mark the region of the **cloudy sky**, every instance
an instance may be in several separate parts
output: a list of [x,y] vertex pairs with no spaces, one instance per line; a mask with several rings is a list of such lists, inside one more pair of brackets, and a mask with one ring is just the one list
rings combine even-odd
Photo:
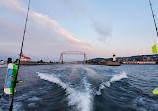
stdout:
[[[154,42],[158,43],[158,38],[157,38],[149,5],[148,0],[31,0],[31,3],[28,23],[24,46],[24,55],[28,56],[35,60],[41,59],[46,60],[58,61],[61,52],[66,51],[79,51],[86,52],[88,59],[99,57],[107,58],[112,56],[113,52],[118,56],[128,56],[144,54],[151,54],[151,48]],[[19,54],[26,14],[28,2],[28,0],[0,0],[0,59],[4,59],[9,56],[10,57],[17,58]],[[158,23],[158,0],[151,0],[153,4],[153,8],[154,10],[157,23]],[[66,60],[82,59],[82,56],[66,56]]]

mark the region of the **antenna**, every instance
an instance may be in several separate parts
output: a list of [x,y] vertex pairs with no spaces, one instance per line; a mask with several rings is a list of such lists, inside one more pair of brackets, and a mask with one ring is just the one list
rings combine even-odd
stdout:
[[25,39],[26,28],[28,19],[28,15],[30,6],[30,0],[29,1],[27,12],[25,25],[24,29],[22,42],[21,47],[20,53],[19,56],[18,64],[17,75],[16,75],[14,84],[13,89],[13,93],[11,103],[9,109],[9,111],[12,111],[13,110],[13,106],[15,91],[15,89],[17,81],[18,74],[20,65],[20,61],[23,51],[24,37]]
[[150,7],[151,9],[154,22],[157,35],[158,38],[158,30],[156,22],[155,17],[152,6],[151,1],[152,0],[149,0]]

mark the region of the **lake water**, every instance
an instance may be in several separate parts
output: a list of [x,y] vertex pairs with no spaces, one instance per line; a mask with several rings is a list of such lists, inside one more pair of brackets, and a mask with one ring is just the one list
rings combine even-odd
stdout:
[[[21,66],[19,75],[18,79],[25,82],[17,84],[14,105],[14,111],[158,111],[158,95],[153,95],[152,92],[153,89],[158,86],[158,65],[124,65],[117,67],[98,65],[76,65],[65,64],[61,65],[50,65],[28,66]],[[8,111],[9,107],[9,97],[10,96],[6,95],[0,99],[0,111]],[[4,86],[4,81],[6,74],[7,69],[0,66],[0,93],[2,95]]]

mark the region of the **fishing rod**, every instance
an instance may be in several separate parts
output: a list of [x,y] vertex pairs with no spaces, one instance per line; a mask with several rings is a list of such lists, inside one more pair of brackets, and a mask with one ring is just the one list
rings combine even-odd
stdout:
[[157,35],[158,38],[158,30],[156,22],[155,17],[152,6],[151,1],[152,0],[149,0],[150,7],[151,9],[154,22]]
[[20,55],[19,53],[18,67],[17,72],[13,86],[13,91],[11,103],[9,109],[9,111],[12,111],[13,110],[13,106],[15,91],[16,83],[18,83],[17,80],[19,72],[20,63],[21,61],[20,60],[23,53],[23,49],[24,41],[26,30],[28,18],[28,14],[30,9],[30,0],[29,0],[27,12],[25,24],[23,35],[23,37],[21,46]]
[[[152,14],[153,18],[156,31],[157,35],[158,38],[158,30],[156,22],[155,17],[152,6],[151,1],[152,0],[149,0],[149,2]],[[156,42],[155,44],[152,48],[153,52],[154,55],[155,51],[157,55],[157,53]],[[153,94],[158,94],[158,87],[157,87],[153,90]],[[155,41],[154,40],[154,42],[155,42]]]

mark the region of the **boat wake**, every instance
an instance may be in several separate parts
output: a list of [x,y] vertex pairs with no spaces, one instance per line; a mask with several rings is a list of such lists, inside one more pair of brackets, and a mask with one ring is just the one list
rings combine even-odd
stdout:
[[127,78],[127,76],[125,72],[123,72],[117,75],[112,76],[112,77],[109,81],[103,82],[104,83],[100,84],[99,89],[96,93],[97,95],[101,95],[101,91],[102,89],[106,89],[106,88],[111,86],[111,84],[117,81],[120,81],[122,79]]
[[41,79],[46,80],[50,82],[52,82],[59,85],[60,86],[64,89],[65,89],[66,92],[68,96],[67,98],[68,100],[68,105],[74,107],[79,111],[92,111],[92,107],[93,107],[92,103],[93,99],[92,92],[90,86],[91,88],[91,84],[87,82],[86,77],[83,77],[82,81],[84,88],[79,90],[80,89],[73,88],[68,84],[63,82],[63,81],[54,75],[45,73],[39,73],[38,71],[38,75]]

